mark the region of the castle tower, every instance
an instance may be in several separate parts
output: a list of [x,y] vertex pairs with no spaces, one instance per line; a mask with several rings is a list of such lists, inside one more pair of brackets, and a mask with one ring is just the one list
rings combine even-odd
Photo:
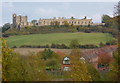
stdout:
[[27,16],[23,16],[19,15],[17,16],[14,12],[13,17],[13,26],[14,28],[18,28],[18,26],[21,27],[27,26],[28,22],[27,23],[27,19],[28,21]]
[[14,28],[17,27],[16,20],[17,15],[15,13],[12,15],[13,21],[12,19],[13,23],[13,26]]

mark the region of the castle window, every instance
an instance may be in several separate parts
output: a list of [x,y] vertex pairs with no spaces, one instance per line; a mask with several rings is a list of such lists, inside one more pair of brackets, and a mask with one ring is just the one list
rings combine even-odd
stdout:
[[80,23],[83,24],[83,22]]

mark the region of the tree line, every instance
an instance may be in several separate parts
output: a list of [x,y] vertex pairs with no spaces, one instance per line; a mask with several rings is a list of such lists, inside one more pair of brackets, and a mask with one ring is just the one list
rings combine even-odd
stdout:
[[109,45],[116,45],[118,42],[115,40],[108,42],[104,43],[100,42],[99,45],[89,44],[84,45],[80,45],[77,40],[72,40],[70,44],[71,45],[60,44],[56,44],[52,43],[51,45],[47,44],[48,45],[27,45],[15,46],[11,47],[14,48],[51,48],[64,49],[71,49],[72,48],[71,43],[75,41],[77,42],[73,44],[76,44],[73,46],[75,46],[82,49],[92,49],[101,47]]

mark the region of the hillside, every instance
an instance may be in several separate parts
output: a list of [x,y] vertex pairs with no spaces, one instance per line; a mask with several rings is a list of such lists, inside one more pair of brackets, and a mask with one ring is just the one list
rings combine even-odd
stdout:
[[105,43],[109,41],[114,40],[114,38],[112,37],[113,36],[107,33],[51,33],[49,34],[41,34],[25,35],[14,36],[12,37],[6,38],[8,41],[8,43],[10,47],[14,46],[29,45],[44,45],[48,44],[51,45],[52,43],[57,44],[64,44],[69,45],[72,40],[78,40],[81,45],[88,44],[95,44],[97,45],[101,42]]

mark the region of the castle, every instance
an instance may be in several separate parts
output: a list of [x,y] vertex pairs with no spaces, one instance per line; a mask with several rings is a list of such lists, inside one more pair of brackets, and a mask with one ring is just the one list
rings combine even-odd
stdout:
[[13,27],[17,27],[17,28],[19,27],[32,26],[34,25],[30,22],[28,22],[28,17],[27,16],[23,16],[19,15],[18,16],[15,14],[13,14],[12,18],[13,16]]
[[[87,19],[86,17],[82,19],[76,19],[72,17],[68,19],[64,18],[65,17],[59,18],[61,17],[57,18],[55,17],[52,19],[39,19],[38,23],[34,24],[37,26],[41,26],[56,25],[63,25],[67,24],[72,25],[105,25],[102,23],[94,23],[93,24],[92,19]],[[28,22],[28,17],[27,16],[23,16],[19,15],[18,16],[15,14],[13,14],[13,27],[18,27],[19,28],[20,27],[31,26],[35,25],[31,22]]]

